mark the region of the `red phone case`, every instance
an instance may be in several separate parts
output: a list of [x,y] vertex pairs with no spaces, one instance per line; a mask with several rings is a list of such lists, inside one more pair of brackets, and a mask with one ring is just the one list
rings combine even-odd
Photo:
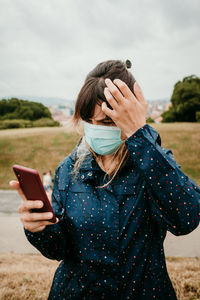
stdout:
[[54,214],[53,215],[52,219],[49,219],[50,222],[55,223],[56,221],[56,217],[54,213],[50,202],[45,191],[38,172],[36,170],[19,165],[13,165],[13,170],[20,184],[20,186],[25,196],[28,200],[39,200],[43,201],[44,204],[42,208],[37,209],[33,209],[30,211],[35,212],[51,212]]

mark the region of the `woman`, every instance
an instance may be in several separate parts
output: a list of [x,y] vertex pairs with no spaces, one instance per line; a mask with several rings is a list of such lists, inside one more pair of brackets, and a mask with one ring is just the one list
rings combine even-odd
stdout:
[[52,198],[52,205],[58,221],[53,225],[47,220],[52,217],[47,213],[31,213],[30,209],[41,207],[41,201],[27,201],[16,182],[11,182],[12,186],[17,189],[23,200],[18,208],[27,238],[46,258],[55,259],[61,262],[55,273],[50,293],[48,299],[177,299],[175,292],[167,272],[163,244],[167,230],[178,236],[187,234],[193,231],[199,224],[199,208],[200,190],[196,183],[181,171],[170,150],[161,147],[161,139],[159,133],[146,122],[147,104],[141,91],[133,76],[127,69],[127,65],[117,60],[110,60],[99,64],[88,75],[77,99],[73,118],[75,126],[82,122],[84,126],[84,135],[72,152],[59,165],[56,170]]

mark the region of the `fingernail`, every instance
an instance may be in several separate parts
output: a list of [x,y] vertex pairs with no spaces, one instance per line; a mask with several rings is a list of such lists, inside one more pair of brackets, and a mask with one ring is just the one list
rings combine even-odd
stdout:
[[140,88],[139,84],[136,82],[135,83],[138,88]]
[[105,81],[106,84],[110,82],[110,79],[106,78]]
[[43,206],[43,202],[39,202],[37,203],[39,207],[42,207]]
[[47,216],[49,218],[53,217],[52,216],[52,213],[48,213]]

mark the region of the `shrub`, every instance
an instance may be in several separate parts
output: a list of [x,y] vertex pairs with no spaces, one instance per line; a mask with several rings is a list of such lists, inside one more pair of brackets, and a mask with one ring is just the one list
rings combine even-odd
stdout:
[[200,122],[200,111],[197,111],[196,114],[196,121],[199,122]]
[[149,116],[146,120],[147,123],[155,123],[154,119],[153,119],[150,117]]
[[49,127],[60,126],[59,122],[52,120],[54,119],[45,118],[41,118],[41,119],[34,121],[26,120],[22,119],[6,120],[0,120],[0,129],[21,128],[25,128],[38,127]]
[[35,121],[31,122],[33,123],[33,127],[51,127],[60,126],[60,123],[52,119],[48,118],[42,118],[40,119],[39,119]]
[[166,122],[175,122],[177,121],[176,116],[176,114],[170,109],[166,111],[161,114],[162,118],[163,118],[161,122],[163,123]]
[[28,120],[18,119],[14,119],[12,120],[0,120],[0,129],[18,128],[25,128],[32,127],[32,122]]

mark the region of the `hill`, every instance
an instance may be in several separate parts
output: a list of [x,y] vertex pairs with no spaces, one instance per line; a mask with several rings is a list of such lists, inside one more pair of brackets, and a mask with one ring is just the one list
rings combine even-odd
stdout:
[[[40,174],[50,169],[54,173],[56,167],[63,158],[70,153],[78,141],[80,137],[77,133],[68,132],[64,127],[54,127],[52,128],[37,128],[17,129],[1,130],[0,133],[0,189],[9,189],[9,181],[15,178],[12,169],[12,164],[18,164],[37,169]],[[199,158],[200,148],[200,123],[166,123],[156,124],[152,123],[151,126],[159,132],[161,137],[163,147],[171,149],[177,162],[181,165],[182,171],[194,180],[200,186],[200,162]]]

